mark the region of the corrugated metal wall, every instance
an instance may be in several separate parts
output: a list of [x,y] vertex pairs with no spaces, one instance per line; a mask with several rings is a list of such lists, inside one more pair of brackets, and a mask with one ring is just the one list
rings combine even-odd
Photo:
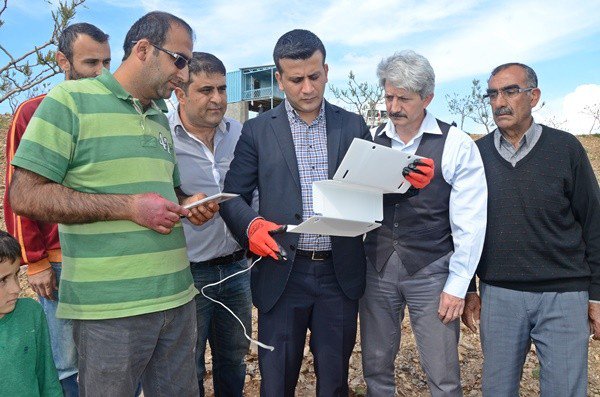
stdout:
[[236,71],[229,72],[226,74],[227,94],[228,103],[237,102],[241,101],[242,97],[242,73],[240,69]]

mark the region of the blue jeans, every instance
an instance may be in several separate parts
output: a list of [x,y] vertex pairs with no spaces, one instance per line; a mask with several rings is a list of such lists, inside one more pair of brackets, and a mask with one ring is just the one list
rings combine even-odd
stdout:
[[[200,293],[196,298],[197,322],[198,336],[196,356],[200,396],[204,396],[203,378],[206,372],[204,357],[207,339],[210,344],[212,356],[214,393],[216,397],[223,396],[242,396],[246,370],[244,359],[249,347],[249,342],[245,337],[241,326],[234,317],[221,306],[207,299]],[[250,276],[249,272],[237,276],[216,286],[206,288],[205,293],[212,298],[224,303],[229,308],[241,319],[250,335],[251,329],[251,307]],[[248,267],[247,259],[242,260],[223,265],[212,266],[191,264],[191,270],[196,288],[200,290],[205,285],[219,281],[230,275]]]
[[[46,316],[50,335],[53,358],[64,393],[66,397],[74,397],[78,396],[77,374],[78,373],[77,352],[73,338],[72,324],[71,320],[59,319],[56,318],[56,312],[58,304],[58,294],[55,293],[56,300],[54,301],[38,296],[41,305]],[[61,277],[61,263],[50,263],[55,274],[58,285]]]

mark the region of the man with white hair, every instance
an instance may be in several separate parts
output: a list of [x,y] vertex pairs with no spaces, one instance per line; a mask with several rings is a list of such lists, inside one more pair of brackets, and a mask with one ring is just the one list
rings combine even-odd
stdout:
[[434,71],[426,58],[412,51],[401,51],[381,61],[376,72],[385,93],[385,101],[390,121],[377,129],[374,138],[375,142],[409,154],[425,157],[423,162],[433,165],[434,176],[429,185],[413,194],[389,194],[384,196],[384,225],[366,235],[365,246],[368,259],[365,294],[360,302],[360,317],[363,370],[369,396],[395,396],[394,362],[400,343],[401,323],[407,306],[424,370],[432,396],[462,396],[457,346],[459,338],[459,319],[464,307],[464,298],[481,253],[485,234],[487,198],[487,189],[482,161],[478,149],[469,136],[455,127],[436,119],[426,108],[433,100],[435,81]]

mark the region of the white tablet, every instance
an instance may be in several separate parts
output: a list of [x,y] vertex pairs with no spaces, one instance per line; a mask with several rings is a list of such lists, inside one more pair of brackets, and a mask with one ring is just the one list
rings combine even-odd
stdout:
[[339,166],[333,178],[334,180],[372,187],[379,189],[384,193],[405,193],[411,186],[409,182],[405,180],[402,170],[416,159],[423,158],[419,156],[407,154],[392,148],[357,138],[354,139]]
[[187,209],[190,209],[209,202],[221,203],[228,200],[239,196],[238,194],[226,193],[221,193],[206,197],[200,200],[182,206]]

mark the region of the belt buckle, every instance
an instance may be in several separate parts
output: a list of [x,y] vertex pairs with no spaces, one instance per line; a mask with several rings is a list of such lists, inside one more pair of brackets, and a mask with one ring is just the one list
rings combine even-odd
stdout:
[[320,258],[315,257],[315,253],[318,251],[313,250],[311,253],[311,260],[316,261],[321,261],[324,259]]

